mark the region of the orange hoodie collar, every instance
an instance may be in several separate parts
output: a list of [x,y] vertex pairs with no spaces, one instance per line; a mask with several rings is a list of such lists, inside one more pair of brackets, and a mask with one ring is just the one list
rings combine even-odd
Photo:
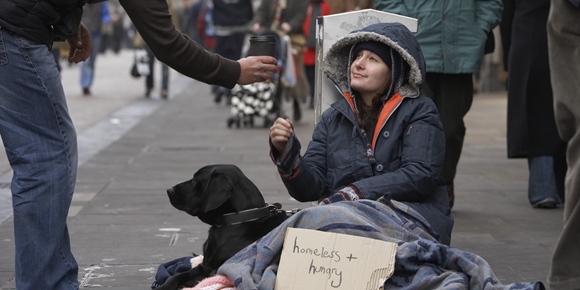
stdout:
[[[375,127],[374,134],[372,141],[371,148],[374,150],[377,138],[380,131],[382,127],[386,122],[388,118],[389,118],[399,105],[403,99],[403,98],[398,91],[390,98],[387,101],[381,110],[380,114]],[[353,97],[350,92],[346,92],[344,95],[350,106],[354,114],[356,114],[356,108]]]
[[390,98],[387,101],[381,110],[379,117],[376,124],[372,141],[371,148],[374,150],[377,138],[382,128],[388,119],[392,114],[399,106],[403,99],[403,97],[397,92]]

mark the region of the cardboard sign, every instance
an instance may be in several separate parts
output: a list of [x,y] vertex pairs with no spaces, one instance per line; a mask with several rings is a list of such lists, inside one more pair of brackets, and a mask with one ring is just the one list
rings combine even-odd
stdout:
[[382,289],[385,281],[393,274],[397,244],[364,237],[296,228],[288,228],[286,234],[276,279],[275,290],[302,290],[307,289],[311,290],[340,289],[348,290],[359,289],[375,290]]

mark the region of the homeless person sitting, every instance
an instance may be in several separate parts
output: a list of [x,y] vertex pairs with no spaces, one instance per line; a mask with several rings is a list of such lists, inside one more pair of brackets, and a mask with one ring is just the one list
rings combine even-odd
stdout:
[[371,25],[346,35],[330,47],[322,65],[325,72],[344,96],[323,113],[314,131],[312,139],[304,155],[300,157],[300,145],[294,134],[291,121],[280,119],[270,128],[271,155],[290,194],[299,201],[321,200],[322,205],[305,208],[294,214],[279,226],[228,260],[218,269],[216,277],[229,279],[236,289],[254,289],[269,290],[275,288],[287,228],[302,228],[377,239],[397,244],[394,273],[384,284],[384,289],[439,289],[540,290],[545,288],[540,281],[502,285],[485,260],[478,256],[449,246],[453,221],[443,180],[439,176],[444,158],[444,133],[435,104],[420,92],[420,86],[425,78],[425,63],[418,43],[413,35],[404,25],[397,23],[380,23]]
[[445,186],[439,175],[444,159],[444,133],[436,108],[432,101],[420,93],[420,86],[424,78],[425,65],[419,45],[410,31],[400,23],[379,23],[355,31],[340,39],[330,48],[323,62],[323,69],[345,97],[323,112],[304,156],[300,156],[300,145],[294,134],[291,121],[280,119],[270,128],[271,155],[290,194],[300,201],[321,200],[322,205],[305,208],[293,214],[279,226],[226,261],[217,271],[217,275],[203,280],[200,284],[214,287],[193,289],[221,289],[215,285],[233,285],[237,290],[255,289],[268,290],[275,289],[287,228],[299,228],[358,236],[397,243],[394,274],[383,284],[384,289],[439,289],[540,290],[545,289],[541,281],[517,283],[502,285],[484,259],[477,255],[448,246],[453,225]]
[[270,129],[270,154],[278,169],[284,183],[291,196],[302,202],[318,200],[322,204],[363,199],[384,201],[393,200],[404,203],[417,212],[429,223],[424,229],[443,244],[449,245],[453,224],[446,189],[440,174],[443,165],[445,148],[445,136],[437,109],[433,102],[419,91],[425,78],[425,62],[417,40],[406,27],[398,23],[381,23],[372,25],[351,33],[337,41],[329,50],[324,60],[323,67],[325,73],[344,97],[333,104],[322,115],[316,126],[310,143],[304,155],[300,156],[301,145],[296,137],[291,120],[278,118]]

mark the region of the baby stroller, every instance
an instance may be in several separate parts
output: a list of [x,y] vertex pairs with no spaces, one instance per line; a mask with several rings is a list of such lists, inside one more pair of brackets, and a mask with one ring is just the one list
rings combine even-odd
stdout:
[[288,40],[273,31],[268,31],[258,34],[265,36],[274,36],[276,40],[275,56],[278,60],[278,65],[279,69],[277,73],[273,74],[270,82],[261,82],[243,86],[237,85],[231,90],[231,115],[227,120],[227,125],[229,129],[235,124],[238,129],[242,124],[245,126],[254,127],[254,117],[259,117],[263,118],[263,126],[267,127],[271,126],[276,118],[282,116],[282,99],[284,91],[284,86],[282,83],[282,77],[286,63],[288,44]]

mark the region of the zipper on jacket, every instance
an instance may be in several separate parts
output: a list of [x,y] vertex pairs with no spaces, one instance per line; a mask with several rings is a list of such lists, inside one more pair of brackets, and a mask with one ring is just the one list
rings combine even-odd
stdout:
[[368,136],[365,130],[360,128],[363,139],[366,144],[367,150],[366,148],[367,157],[371,165],[371,167],[378,163],[377,162],[374,155],[374,150],[370,142],[368,142]]

